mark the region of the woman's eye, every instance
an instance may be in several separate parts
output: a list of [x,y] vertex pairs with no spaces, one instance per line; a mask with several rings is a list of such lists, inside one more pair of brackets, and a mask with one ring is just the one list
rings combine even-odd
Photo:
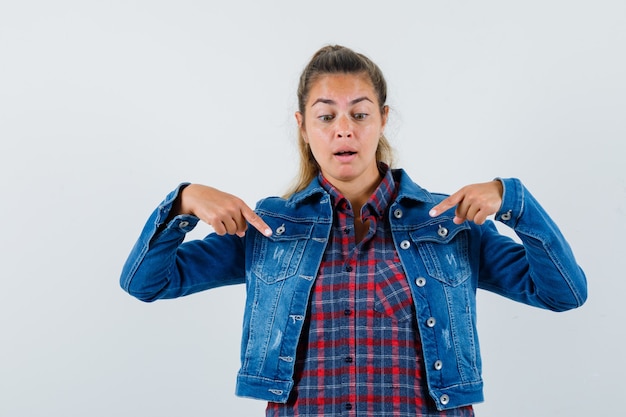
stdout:
[[357,120],[363,120],[367,117],[367,113],[355,113],[353,117]]
[[330,121],[334,118],[333,117],[332,115],[322,115],[318,117],[319,120],[324,121]]

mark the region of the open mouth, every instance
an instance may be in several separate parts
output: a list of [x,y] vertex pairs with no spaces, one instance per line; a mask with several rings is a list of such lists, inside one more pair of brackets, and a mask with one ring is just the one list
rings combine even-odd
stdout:
[[342,151],[334,153],[336,154],[334,155],[338,156],[348,156],[356,154],[356,152],[352,151]]

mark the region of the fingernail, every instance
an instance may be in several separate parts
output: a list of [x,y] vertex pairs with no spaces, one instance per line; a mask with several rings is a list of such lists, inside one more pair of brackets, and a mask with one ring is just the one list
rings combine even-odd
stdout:
[[429,212],[429,214],[431,217],[435,217],[437,214],[436,210],[435,209],[431,209]]
[[269,228],[267,228],[266,230],[265,228],[264,235],[269,237],[270,236],[272,235],[272,230]]

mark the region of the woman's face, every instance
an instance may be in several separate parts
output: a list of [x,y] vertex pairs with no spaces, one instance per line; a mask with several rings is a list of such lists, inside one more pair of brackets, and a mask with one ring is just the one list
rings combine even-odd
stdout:
[[327,74],[317,79],[311,87],[305,109],[305,116],[297,111],[296,118],[304,140],[308,143],[324,177],[340,190],[348,189],[352,190],[367,189],[378,183],[380,178],[376,160],[376,149],[386,123],[388,108],[385,106],[382,116],[376,93],[370,80],[365,74]]

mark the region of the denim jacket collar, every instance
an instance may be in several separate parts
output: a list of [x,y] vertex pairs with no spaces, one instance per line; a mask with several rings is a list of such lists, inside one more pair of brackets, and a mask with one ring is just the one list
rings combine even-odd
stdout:
[[[399,183],[399,187],[397,199],[398,202],[404,199],[412,200],[415,202],[433,202],[432,195],[412,181],[406,172],[402,169],[393,169],[392,172],[395,180]],[[296,206],[315,196],[320,196],[327,194],[319,181],[318,177],[315,177],[306,188],[294,194],[288,199],[287,206]]]
[[415,202],[432,202],[434,201],[430,193],[413,182],[406,172],[402,169],[394,169],[392,171],[394,178],[399,184],[398,194],[396,200],[399,202],[405,199],[411,200]]

